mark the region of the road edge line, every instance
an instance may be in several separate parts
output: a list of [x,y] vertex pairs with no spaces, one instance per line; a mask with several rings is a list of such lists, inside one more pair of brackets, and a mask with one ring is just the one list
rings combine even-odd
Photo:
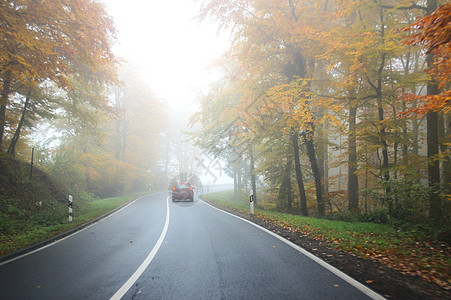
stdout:
[[154,246],[151,251],[146,258],[138,268],[132,275],[122,286],[109,300],[118,300],[122,298],[126,293],[133,285],[142,274],[145,270],[150,264],[157,253],[163,242],[165,238],[166,234],[168,230],[170,218],[169,198],[168,196],[166,205],[167,209],[166,218],[165,224],[159,238]]
[[277,234],[251,221],[223,210],[212,205],[203,200],[200,199],[200,201],[213,208],[219,211],[239,219],[248,223],[265,232],[269,234],[288,245],[299,252],[303,254],[342,279],[366,295],[372,299],[377,300],[381,300],[386,299],[381,295],[338,269],[331,265],[325,261],[292,242]]
[[69,230],[47,239],[43,241],[6,255],[1,257],[0,258],[0,266],[2,266],[32,254],[40,251],[54,245],[72,236],[85,230],[98,223],[111,217],[134,203],[134,202],[146,197],[157,193],[150,194],[139,197],[124,204],[105,214],[94,219]]

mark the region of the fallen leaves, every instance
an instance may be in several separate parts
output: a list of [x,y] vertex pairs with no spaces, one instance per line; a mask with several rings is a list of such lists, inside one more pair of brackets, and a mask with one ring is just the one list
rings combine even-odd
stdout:
[[[330,246],[339,250],[347,251],[349,254],[380,262],[394,269],[411,275],[418,276],[435,283],[447,289],[451,290],[451,274],[449,260],[451,256],[451,249],[447,244],[439,242],[435,240],[418,240],[408,236],[400,236],[399,233],[390,233],[384,234],[364,231],[360,232],[353,231],[341,232],[333,228],[329,229],[317,228],[313,225],[297,221],[293,222],[277,216],[268,217],[267,215],[259,214],[260,218],[266,221],[282,227],[288,231],[298,233],[300,237],[306,237],[325,242]],[[312,251],[317,253],[318,249],[313,247]],[[374,283],[371,280],[367,283]]]

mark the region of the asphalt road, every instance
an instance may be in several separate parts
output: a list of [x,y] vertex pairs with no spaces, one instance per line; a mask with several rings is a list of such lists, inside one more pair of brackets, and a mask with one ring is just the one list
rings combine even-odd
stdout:
[[294,246],[245,221],[218,210],[197,199],[193,202],[174,202],[167,200],[168,193],[159,193],[141,198],[125,208],[86,229],[24,257],[0,265],[0,299],[241,299],[378,299],[378,295],[329,267],[310,259]]

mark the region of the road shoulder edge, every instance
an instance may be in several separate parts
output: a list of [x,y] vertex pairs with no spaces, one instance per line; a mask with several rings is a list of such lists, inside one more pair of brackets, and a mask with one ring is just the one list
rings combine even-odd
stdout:
[[335,267],[331,265],[322,259],[309,252],[298,245],[289,240],[255,223],[250,220],[246,219],[217,207],[201,199],[200,201],[205,204],[217,210],[234,217],[239,219],[271,235],[314,261],[326,269],[339,277],[372,299],[379,300],[386,299],[381,295],[353,278]]
[[105,214],[95,218],[89,221],[69,230],[34,244],[10,253],[0,257],[0,266],[4,265],[13,261],[41,250],[63,240],[64,239],[90,227],[99,222],[110,217],[121,210],[132,204],[136,201],[148,196],[155,194],[162,193],[167,193],[165,192],[157,192],[153,193],[147,194],[131,200]]

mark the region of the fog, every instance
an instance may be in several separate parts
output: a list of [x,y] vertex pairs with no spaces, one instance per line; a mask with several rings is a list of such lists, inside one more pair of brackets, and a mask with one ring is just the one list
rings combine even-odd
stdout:
[[[201,24],[195,19],[199,9],[199,1],[189,0],[161,1],[135,1],[105,0],[106,7],[117,27],[118,33],[118,42],[114,48],[115,53],[129,63],[157,97],[166,103],[168,127],[164,133],[165,141],[163,162],[165,172],[170,177],[180,172],[194,172],[201,176],[203,181],[211,183],[223,181],[221,168],[217,167],[214,158],[208,158],[198,149],[192,146],[184,132],[189,130],[188,126],[189,116],[198,110],[197,99],[207,91],[210,84],[218,79],[222,74],[211,65],[222,56],[228,46],[229,38],[225,33],[219,34],[216,24],[205,22]],[[216,171],[210,170],[209,164],[214,164]]]

